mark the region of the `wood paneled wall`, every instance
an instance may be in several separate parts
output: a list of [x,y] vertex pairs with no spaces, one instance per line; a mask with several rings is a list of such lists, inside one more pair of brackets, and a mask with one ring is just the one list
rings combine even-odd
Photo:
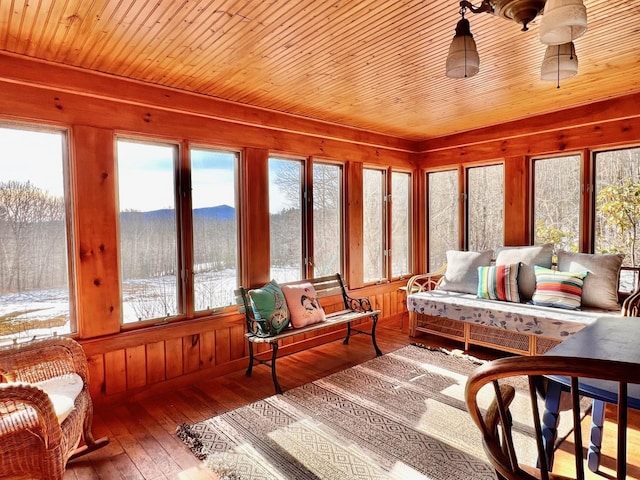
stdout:
[[[581,154],[583,159],[583,172],[588,179],[591,166],[591,153],[596,150],[636,146],[640,145],[640,93],[633,93],[622,97],[616,98],[545,115],[533,117],[496,126],[491,126],[465,133],[452,135],[421,142],[417,147],[417,158],[422,171],[482,162],[501,160],[505,166],[505,212],[504,245],[527,245],[531,240],[531,207],[528,194],[530,187],[531,159],[536,157]],[[582,251],[590,251],[589,225],[583,224]],[[585,208],[590,208],[589,204],[585,195]],[[423,193],[420,202],[425,202]]]
[[[242,184],[242,195],[254,209],[242,221],[243,283],[256,286],[269,281],[269,244],[264,234],[268,229],[266,170],[269,152],[345,161],[347,249],[345,253],[349,286],[354,296],[369,296],[375,308],[383,310],[382,319],[405,315],[404,296],[398,289],[404,282],[364,286],[362,267],[362,169],[365,164],[414,170],[414,271],[422,272],[425,264],[425,192],[421,171],[434,167],[503,158],[506,166],[506,245],[528,242],[528,159],[533,155],[580,151],[614,145],[640,144],[640,94],[547,116],[420,143],[268,111],[80,70],[0,54],[0,120],[61,127],[69,132],[73,184],[75,280],[79,337],[90,360],[92,394],[97,403],[145,394],[246,368],[245,319],[233,309],[218,315],[138,329],[120,329],[120,292],[118,268],[115,160],[115,137],[119,134],[242,149],[241,169],[245,177],[256,180]],[[331,331],[320,336],[293,338],[281,349],[285,353],[341,337],[344,331]],[[337,297],[326,309],[338,308],[341,300]]]
[[[116,135],[166,140],[188,146],[188,142],[203,145],[235,148],[242,152],[240,167],[242,178],[250,179],[240,187],[245,204],[250,206],[241,218],[242,282],[251,287],[269,282],[268,199],[268,157],[271,152],[307,157],[316,157],[345,162],[345,178],[361,180],[363,164],[415,170],[412,143],[404,140],[263,110],[75,69],[0,54],[0,120],[61,128],[67,130],[70,149],[73,213],[73,252],[75,259],[73,282],[77,304],[78,339],[82,342],[90,361],[92,395],[98,403],[128,396],[144,394],[246,367],[245,323],[234,307],[221,314],[142,328],[120,325],[121,316],[117,224],[118,219],[115,144]],[[386,318],[401,315],[403,300],[397,289],[403,282],[363,288],[362,241],[347,242],[348,282],[354,296],[368,295]],[[347,189],[346,210],[349,236],[362,236],[361,188],[352,183]],[[283,353],[343,336],[344,331],[331,331],[318,337],[294,337],[283,347]],[[336,298],[334,303],[326,306],[330,312],[343,300]]]

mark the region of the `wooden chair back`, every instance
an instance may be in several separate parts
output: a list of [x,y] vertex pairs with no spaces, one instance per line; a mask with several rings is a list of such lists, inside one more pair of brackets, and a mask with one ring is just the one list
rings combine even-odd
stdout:
[[[532,356],[503,358],[489,362],[477,368],[469,377],[466,386],[466,401],[468,409],[481,434],[485,452],[499,479],[518,480],[585,479],[585,456],[583,448],[583,424],[581,406],[585,401],[581,400],[580,383],[588,379],[601,379],[613,382],[618,393],[617,423],[618,427],[617,451],[607,452],[607,456],[616,458],[615,472],[610,478],[625,479],[627,470],[627,449],[628,411],[630,407],[638,408],[637,386],[640,382],[640,370],[637,365],[614,361],[554,356]],[[552,471],[553,455],[549,456],[548,447],[543,439],[543,429],[549,418],[544,411],[542,400],[550,376],[561,377],[567,382],[567,408],[571,410],[570,416],[573,421],[572,432],[565,441],[573,444],[574,468],[563,476]],[[523,463],[523,452],[519,451],[514,440],[514,427],[515,423],[519,425],[528,424],[533,425],[537,462]],[[512,406],[518,384],[524,385],[525,394],[529,397],[528,419],[516,419]],[[632,398],[629,392],[630,385],[636,398]]]

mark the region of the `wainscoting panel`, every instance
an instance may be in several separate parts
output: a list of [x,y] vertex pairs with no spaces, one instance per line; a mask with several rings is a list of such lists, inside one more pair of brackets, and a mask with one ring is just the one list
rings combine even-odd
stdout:
[[[202,379],[223,375],[230,372],[246,368],[248,352],[244,336],[245,328],[244,317],[235,311],[227,314],[124,332],[102,338],[81,341],[89,359],[91,395],[96,403],[132,397],[139,397],[187,385]],[[356,296],[368,296],[374,309],[382,310],[381,321],[405,314],[404,294],[397,289],[405,282],[395,282],[362,288],[352,294]],[[345,326],[334,326],[320,332],[295,335],[283,342],[279,351],[284,355],[342,338],[345,333]],[[323,306],[327,314],[342,309],[342,299],[337,296],[323,299]],[[258,344],[256,350],[259,355],[268,356],[270,351],[269,344]],[[366,319],[358,322],[368,328]]]

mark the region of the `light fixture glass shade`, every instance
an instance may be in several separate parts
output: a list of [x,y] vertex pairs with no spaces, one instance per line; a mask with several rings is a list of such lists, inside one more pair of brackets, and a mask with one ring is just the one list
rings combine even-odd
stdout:
[[455,35],[450,46],[446,64],[446,75],[450,78],[462,78],[474,76],[479,70],[479,57],[476,45],[470,30],[469,21],[463,18],[458,22]]
[[541,68],[541,80],[546,81],[558,81],[570,78],[576,75],[578,70],[578,60],[573,42],[569,42],[561,45],[551,45],[547,47]]
[[587,12],[582,0],[548,0],[545,6],[543,14],[540,23],[540,41],[545,44],[550,45],[556,45],[565,44],[578,38],[584,34],[587,28]]

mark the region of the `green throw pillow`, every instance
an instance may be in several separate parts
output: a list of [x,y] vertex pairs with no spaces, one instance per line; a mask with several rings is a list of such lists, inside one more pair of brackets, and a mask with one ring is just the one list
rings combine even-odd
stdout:
[[270,282],[260,289],[251,289],[249,293],[256,318],[266,322],[259,322],[258,327],[263,335],[276,335],[289,326],[290,319],[284,295],[280,287],[274,279]]

